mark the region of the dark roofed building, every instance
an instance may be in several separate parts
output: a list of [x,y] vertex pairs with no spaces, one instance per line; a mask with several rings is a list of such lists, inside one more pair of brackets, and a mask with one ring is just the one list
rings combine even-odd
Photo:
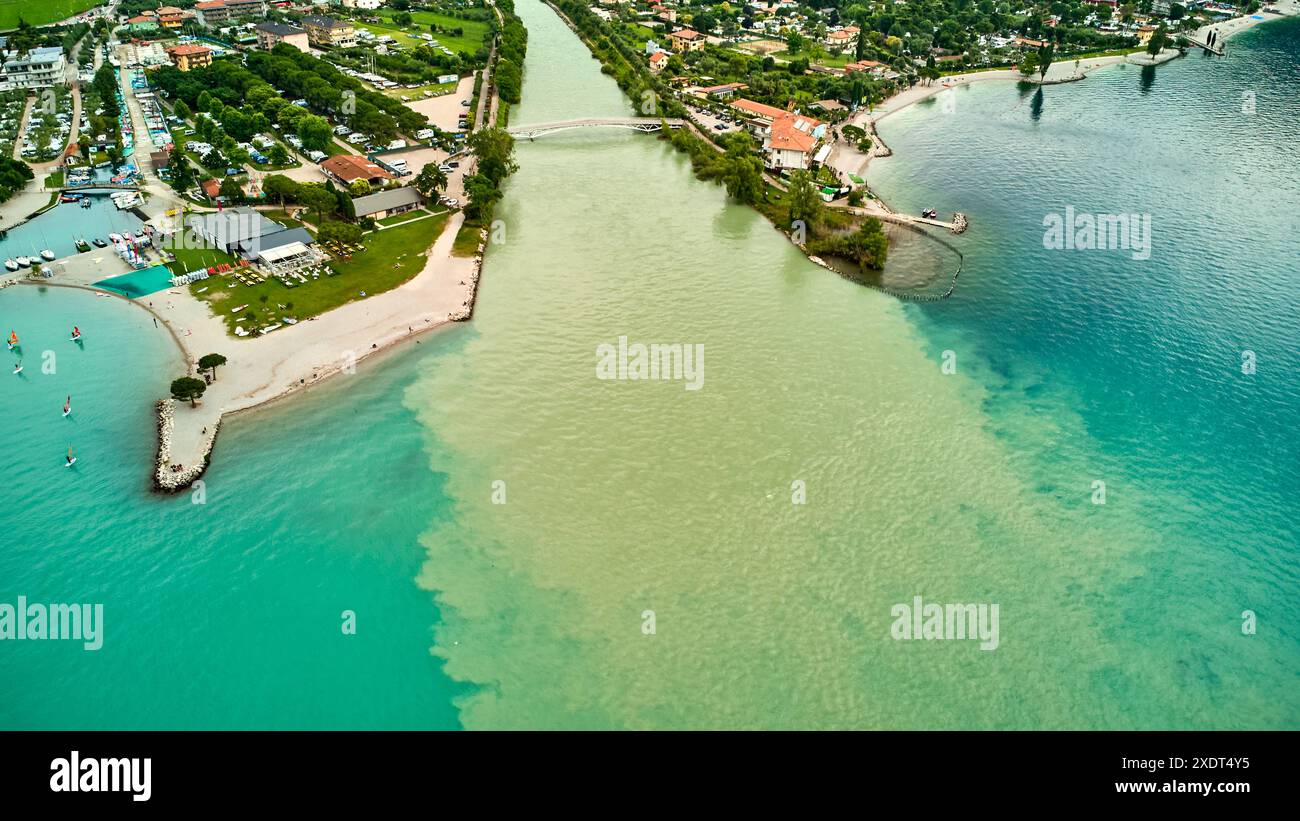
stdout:
[[406,212],[419,208],[424,199],[415,188],[407,186],[379,192],[353,199],[356,217],[361,218],[382,219],[389,216]]
[[294,243],[301,243],[309,247],[315,241],[304,227],[282,229],[268,235],[241,241],[238,248],[239,252],[250,261],[256,262],[262,254]]
[[188,224],[191,229],[211,245],[229,253],[234,253],[244,244],[259,243],[264,239],[284,230],[283,226],[270,220],[254,209],[243,207],[236,207],[213,213],[194,214]]

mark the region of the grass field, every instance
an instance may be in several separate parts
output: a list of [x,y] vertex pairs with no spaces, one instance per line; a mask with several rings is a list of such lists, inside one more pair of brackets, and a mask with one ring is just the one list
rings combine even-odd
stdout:
[[[473,54],[484,45],[484,37],[489,28],[488,23],[461,19],[428,11],[410,11],[413,21],[410,27],[402,29],[392,22],[393,9],[381,8],[377,13],[385,22],[381,25],[363,24],[363,26],[379,34],[388,34],[394,37],[405,46],[417,42],[426,42],[412,37],[407,33],[422,34],[429,33],[440,43],[454,52],[462,51]],[[448,29],[463,28],[463,35],[458,37],[447,34],[433,34],[430,29],[431,23]]]
[[[440,215],[365,235],[364,250],[347,261],[331,260],[329,264],[338,272],[338,276],[325,276],[290,289],[274,278],[252,286],[239,285],[232,277],[214,277],[189,286],[192,295],[209,303],[215,315],[223,319],[232,335],[235,327],[242,324],[246,329],[265,326],[289,316],[304,321],[362,297],[361,293],[371,296],[396,288],[419,273],[426,259],[423,253],[438,237],[446,225],[447,214]],[[202,259],[210,265],[211,251]],[[236,314],[230,313],[234,308],[247,305]],[[255,318],[250,320],[245,317],[252,312]],[[205,287],[205,293],[196,292]]]
[[100,0],[42,0],[38,2],[31,0],[0,0],[0,30],[16,29],[20,17],[33,26],[57,22],[85,11],[99,4]]
[[459,257],[471,257],[476,255],[482,226],[467,219],[462,225],[453,243],[452,254]]

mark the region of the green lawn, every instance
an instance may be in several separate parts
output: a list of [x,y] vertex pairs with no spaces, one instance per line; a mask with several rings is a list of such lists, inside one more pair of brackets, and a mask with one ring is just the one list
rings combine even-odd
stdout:
[[629,37],[636,41],[642,48],[648,40],[656,39],[661,36],[654,30],[641,25],[628,23],[624,25],[624,33]]
[[33,26],[37,26],[59,21],[87,10],[99,4],[100,0],[44,0],[37,2],[30,0],[0,0],[0,30],[16,29],[20,17]]
[[[461,19],[428,11],[410,11],[414,23],[408,28],[404,30],[392,23],[391,18],[396,11],[382,7],[376,12],[386,22],[382,25],[360,24],[380,34],[390,34],[405,46],[413,42],[427,42],[410,37],[407,33],[431,34],[438,43],[445,46],[454,52],[464,51],[472,55],[484,45],[484,38],[489,28],[489,23]],[[433,34],[430,29],[431,24],[452,29],[463,28],[463,35],[458,37],[447,34]]]
[[[412,211],[387,217],[377,221],[381,225],[387,228],[398,225],[417,219],[424,218],[435,215],[435,213],[423,208]],[[448,212],[445,208],[436,213],[440,215]]]
[[[365,249],[347,261],[333,260],[329,263],[338,273],[289,288],[274,278],[252,286],[239,285],[233,277],[215,277],[189,285],[191,294],[207,302],[217,316],[222,317],[233,336],[234,327],[242,324],[247,331],[289,317],[305,320],[361,298],[361,293],[371,296],[393,289],[415,276],[423,267],[426,258],[422,254],[439,236],[446,224],[446,213],[380,232],[371,232],[364,238]],[[234,308],[247,305],[236,314],[230,313]],[[254,314],[254,319],[245,318],[248,313]],[[206,293],[196,293],[206,286]]]
[[453,243],[452,254],[459,257],[471,257],[475,256],[480,238],[481,225],[465,220]]
[[44,188],[61,188],[64,184],[64,172],[61,171],[57,172],[53,172],[46,176],[44,183]]

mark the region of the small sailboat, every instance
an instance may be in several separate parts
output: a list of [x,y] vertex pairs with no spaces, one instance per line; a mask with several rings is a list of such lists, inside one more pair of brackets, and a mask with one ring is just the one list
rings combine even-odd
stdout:
[[12,258],[7,258],[4,263],[7,270],[12,271],[16,271],[20,268],[16,260]]
[[70,394],[65,401],[65,405],[63,407],[63,413],[62,415],[66,418],[70,413],[71,411]]
[[26,268],[31,266],[32,262],[28,257],[24,256],[20,256],[16,258],[17,264],[22,268]]
[[8,349],[13,350],[19,343],[19,339],[15,331],[11,330],[11,333],[7,341]]
[[74,241],[79,253],[88,251],[90,248],[90,243],[83,238],[79,238]]
[[77,459],[73,454],[73,449],[70,445],[67,453],[65,467],[70,467],[76,463]]
[[70,338],[73,341],[80,341],[82,338],[82,334],[78,326],[74,326]]
[[47,261],[52,261],[55,259],[55,255],[53,251],[49,249],[44,249],[40,251],[40,256]]

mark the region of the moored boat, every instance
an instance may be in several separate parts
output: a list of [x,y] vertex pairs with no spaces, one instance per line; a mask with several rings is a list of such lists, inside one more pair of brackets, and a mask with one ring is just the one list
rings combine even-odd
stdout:
[[56,258],[54,253],[49,249],[43,249],[40,253],[41,258],[45,259],[47,261],[52,261]]
[[17,261],[12,258],[5,259],[5,267],[10,271],[17,271],[19,268]]
[[17,264],[22,268],[27,268],[32,264],[32,260],[25,256],[20,256],[16,258]]
[[104,240],[97,237],[92,239],[92,243],[97,247],[101,248],[106,247],[108,243]]

